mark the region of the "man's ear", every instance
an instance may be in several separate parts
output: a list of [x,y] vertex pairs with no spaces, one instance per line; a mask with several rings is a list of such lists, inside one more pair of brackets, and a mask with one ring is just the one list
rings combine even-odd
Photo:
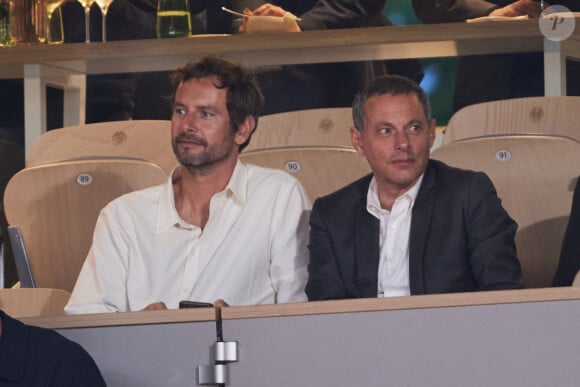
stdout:
[[432,147],[435,141],[436,137],[436,120],[434,119],[432,119],[430,123],[430,134],[429,138],[430,144],[430,148]]
[[254,129],[255,125],[255,121],[254,116],[248,115],[240,125],[239,124],[238,130],[235,134],[235,141],[238,146],[244,144],[248,140],[252,133]]
[[358,128],[352,127],[350,129],[351,137],[351,141],[355,150],[356,150],[359,155],[364,156],[365,156],[365,152],[363,143],[362,138],[362,132],[357,129]]

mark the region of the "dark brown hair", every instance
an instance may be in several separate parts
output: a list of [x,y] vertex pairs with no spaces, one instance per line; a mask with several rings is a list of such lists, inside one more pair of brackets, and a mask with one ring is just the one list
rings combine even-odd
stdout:
[[[227,89],[226,104],[229,116],[231,128],[234,133],[238,130],[239,126],[243,123],[247,116],[253,116],[255,123],[252,133],[256,128],[261,109],[264,103],[264,99],[255,74],[241,66],[230,62],[222,58],[213,55],[202,58],[199,62],[190,62],[183,67],[175,71],[171,75],[171,81],[173,88],[172,102],[175,102],[175,93],[180,84],[186,82],[191,79],[200,79],[214,76],[219,80],[219,84],[214,86],[220,89]],[[246,142],[240,146],[240,151],[246,147],[250,141],[251,135]]]

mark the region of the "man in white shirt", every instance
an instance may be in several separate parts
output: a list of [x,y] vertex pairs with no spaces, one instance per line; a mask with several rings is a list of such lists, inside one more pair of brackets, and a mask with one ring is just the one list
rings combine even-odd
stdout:
[[176,308],[182,300],[238,305],[305,301],[308,226],[306,217],[309,207],[309,201],[300,183],[285,172],[243,164],[238,159],[239,152],[247,145],[256,126],[263,98],[254,75],[243,68],[216,57],[207,57],[196,63],[190,63],[173,74],[174,97],[171,129],[173,149],[180,164],[173,172],[166,184],[127,194],[109,203],[101,212],[94,231],[93,243],[66,308],[66,313],[88,313]]
[[453,168],[428,157],[435,138],[435,122],[432,118],[428,98],[418,85],[405,77],[387,76],[375,80],[356,96],[353,106],[354,126],[351,131],[353,145],[359,154],[367,159],[373,173],[336,192],[315,201],[311,216],[309,277],[306,292],[310,300],[391,296],[519,288],[521,275],[514,239],[517,226],[503,208],[491,181],[484,173]]

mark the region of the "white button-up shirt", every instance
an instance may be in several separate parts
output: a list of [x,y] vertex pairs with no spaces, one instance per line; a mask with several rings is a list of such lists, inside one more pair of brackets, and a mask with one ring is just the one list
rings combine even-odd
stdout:
[[412,210],[423,178],[422,174],[415,185],[396,199],[390,211],[382,208],[380,202],[377,184],[375,178],[372,178],[367,195],[367,211],[380,220],[380,234],[379,238],[380,250],[377,293],[379,297],[386,297],[410,295],[409,262],[409,240]]
[[163,185],[127,194],[109,203],[102,211],[97,222],[91,247],[68,304],[65,309],[67,313],[88,313],[140,310],[152,303],[162,301],[170,308],[177,308],[180,300],[212,302],[220,297],[233,306],[282,302],[307,301],[304,289],[307,278],[307,250],[309,201],[300,183],[286,172],[243,164],[239,160],[226,189],[212,196],[208,222],[203,229],[187,223],[179,217],[175,207],[172,179]]

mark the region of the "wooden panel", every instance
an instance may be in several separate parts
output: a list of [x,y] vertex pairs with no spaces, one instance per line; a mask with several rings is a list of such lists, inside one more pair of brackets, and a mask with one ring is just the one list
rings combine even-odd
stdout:
[[294,316],[349,313],[360,312],[396,310],[405,310],[427,308],[441,308],[463,306],[472,306],[554,301],[561,300],[580,300],[580,288],[564,287],[551,288],[491,291],[410,296],[339,300],[317,301],[271,305],[239,306],[222,309],[222,319],[227,320],[233,319],[264,318],[282,316]]
[[66,291],[58,289],[34,288],[16,288],[12,289],[0,289],[0,308],[12,317],[17,318],[41,316],[51,316],[64,315],[64,308],[70,297],[70,293]]
[[[221,308],[222,320],[229,320],[255,318],[282,317],[333,314],[430,308],[511,304],[537,302],[580,300],[580,287],[557,287],[553,288],[509,290],[407,296],[397,297],[337,300],[246,306],[233,306]],[[158,324],[193,321],[213,321],[216,315],[213,308],[126,312],[25,318],[19,319],[28,324],[53,329],[84,328],[107,326]]]
[[151,71],[174,69],[181,66],[189,60],[195,60],[208,53],[215,53],[249,65],[316,63],[359,60],[434,57],[492,53],[542,51],[542,37],[535,20],[498,23],[448,23],[444,24],[365,28],[344,30],[305,31],[299,34],[242,34],[234,36],[202,37],[193,37],[186,39],[165,39],[161,45],[159,41],[147,40],[82,43],[72,43],[61,45],[43,45],[14,47],[0,51],[0,68],[5,76],[18,76],[23,64],[44,63],[88,74]]

